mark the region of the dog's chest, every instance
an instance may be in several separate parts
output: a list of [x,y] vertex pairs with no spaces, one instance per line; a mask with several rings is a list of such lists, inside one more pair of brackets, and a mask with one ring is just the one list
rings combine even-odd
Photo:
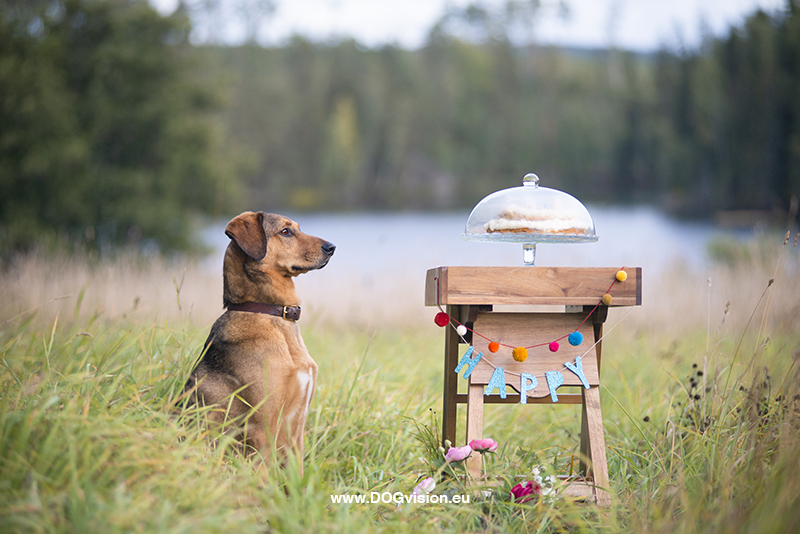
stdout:
[[[285,412],[290,420],[299,422],[305,421],[316,386],[317,370],[317,365],[309,354],[300,332],[299,326],[294,323],[285,323],[279,326],[290,354],[290,362],[283,362],[287,367],[284,371],[288,384],[286,397],[284,401],[285,407]],[[272,361],[273,366],[279,362]]]
[[296,373],[296,378],[298,385],[298,401],[293,418],[300,416],[304,421],[307,416],[315,386],[315,380],[313,368],[309,366],[308,370],[298,369]]

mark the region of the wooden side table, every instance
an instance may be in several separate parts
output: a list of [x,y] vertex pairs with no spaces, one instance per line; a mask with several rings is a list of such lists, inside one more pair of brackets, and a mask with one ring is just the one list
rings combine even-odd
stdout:
[[[628,278],[623,282],[615,282],[617,268],[510,267],[438,267],[427,271],[425,306],[440,306],[452,318],[470,329],[463,340],[453,328],[446,328],[445,341],[442,439],[455,443],[457,404],[467,404],[466,442],[482,437],[484,403],[558,404],[580,404],[582,408],[580,477],[570,481],[568,493],[594,500],[600,506],[610,505],[609,482],[599,391],[603,327],[609,306],[598,304],[607,292],[612,298],[610,306],[633,306],[641,304],[641,268],[624,268]],[[469,372],[468,394],[458,394],[457,380],[465,373],[456,374],[455,370],[459,363],[459,344],[465,341],[471,344],[482,357]],[[507,313],[494,311],[494,305],[548,306],[564,306],[564,313],[515,312]],[[576,331],[582,334],[583,342],[575,346],[562,339],[556,352],[550,350],[548,343]],[[505,388],[487,388],[498,368],[502,368],[505,385],[511,386],[517,393],[506,393]],[[481,471],[481,455],[472,455],[467,462],[470,473],[477,478]],[[558,389],[548,387],[546,372],[559,372],[564,381]],[[511,355],[514,346],[530,347],[525,362],[515,361]],[[577,361],[581,364],[583,377],[567,369],[566,362],[574,368]],[[499,342],[501,348],[494,354],[487,349],[490,341]],[[580,392],[562,392],[561,387],[580,388]],[[522,383],[523,373],[536,378],[536,387],[528,376]],[[522,389],[527,389],[524,399],[519,393]]]

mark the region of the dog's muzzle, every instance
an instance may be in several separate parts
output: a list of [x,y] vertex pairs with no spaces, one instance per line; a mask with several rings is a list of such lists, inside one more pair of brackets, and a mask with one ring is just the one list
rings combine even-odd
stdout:
[[[294,265],[290,268],[292,273],[301,274],[313,270],[317,270],[325,267],[336,250],[336,246],[329,242],[324,242],[319,249],[323,255],[318,259],[317,263],[310,265]],[[312,258],[317,258],[316,253],[307,259],[313,262]]]

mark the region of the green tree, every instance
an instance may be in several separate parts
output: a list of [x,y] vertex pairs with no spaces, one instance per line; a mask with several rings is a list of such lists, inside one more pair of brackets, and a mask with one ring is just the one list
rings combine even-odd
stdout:
[[659,111],[668,122],[669,128],[659,136],[660,146],[652,153],[654,169],[665,189],[678,199],[676,206],[691,213],[713,210],[751,209],[785,211],[790,209],[792,198],[800,193],[800,97],[800,8],[796,0],[788,1],[784,10],[773,14],[758,11],[749,17],[741,28],[732,28],[727,36],[709,41],[702,49],[689,53],[659,54],[656,71]]
[[[246,177],[249,201],[260,208],[332,210],[358,208],[380,209],[469,207],[491,191],[516,185],[526,172],[537,171],[545,185],[565,190],[586,201],[651,202],[692,215],[711,215],[714,210],[787,208],[800,186],[800,38],[797,0],[771,15],[758,12],[723,38],[708,37],[698,50],[663,50],[656,54],[639,54],[617,50],[573,50],[517,43],[546,3],[512,0],[497,10],[476,5],[451,9],[431,31],[426,45],[418,51],[389,46],[370,50],[351,40],[316,43],[297,37],[280,48],[204,46],[200,51],[210,59],[204,78],[220,73],[229,81],[231,99],[224,115],[232,145],[243,148],[251,164]],[[68,128],[61,115],[53,115],[54,127]]]
[[44,235],[101,248],[127,243],[156,245],[162,252],[193,247],[192,214],[218,214],[226,209],[236,190],[235,167],[225,149],[223,133],[213,118],[221,102],[208,85],[195,83],[197,70],[195,50],[188,44],[189,21],[181,12],[163,18],[143,0],[99,0],[11,1],[0,5],[0,250],[9,251],[29,247]]

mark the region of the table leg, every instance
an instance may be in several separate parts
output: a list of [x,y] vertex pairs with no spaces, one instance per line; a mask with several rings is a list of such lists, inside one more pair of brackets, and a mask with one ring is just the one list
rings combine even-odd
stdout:
[[[467,415],[466,444],[473,440],[482,438],[484,398],[485,385],[477,384],[470,384],[468,392]],[[482,457],[480,453],[473,452],[467,461],[467,468],[472,477],[477,480],[481,475],[481,463]]]
[[610,506],[609,478],[599,393],[599,387],[593,387],[587,390],[582,389],[583,397],[582,432],[581,443],[582,453],[586,455],[590,461],[588,468],[582,464],[587,476],[592,476],[596,501],[599,506]]
[[[446,327],[445,336],[445,346],[443,392],[442,421],[442,444],[446,439],[455,445],[456,433],[457,409],[458,376],[454,371],[458,364],[459,348],[459,338],[454,328]],[[451,317],[456,316],[458,312],[457,307],[448,305],[447,312]]]

